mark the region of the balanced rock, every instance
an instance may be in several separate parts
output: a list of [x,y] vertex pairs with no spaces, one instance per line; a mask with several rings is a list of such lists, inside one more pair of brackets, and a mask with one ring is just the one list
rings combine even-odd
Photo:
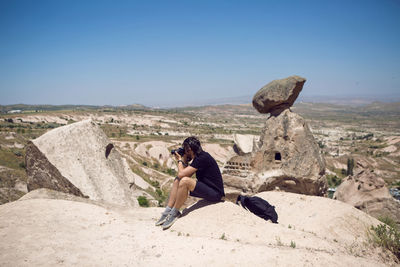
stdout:
[[93,200],[98,200],[120,205],[137,206],[136,197],[145,193],[139,189],[147,189],[150,185],[131,171],[126,161],[114,147],[101,128],[89,119],[52,130],[29,143],[26,149],[26,161],[28,180],[28,191],[40,188],[46,188],[83,197],[88,197]]
[[[251,152],[244,153],[243,149],[236,149],[237,155],[228,160],[224,166],[223,171],[225,185],[230,189],[234,190],[241,189],[243,193],[248,191],[257,192],[268,191],[277,189],[289,192],[321,196],[325,194],[327,187],[325,172],[325,161],[315,140],[305,120],[299,115],[289,110],[301,91],[306,80],[298,75],[279,80],[274,80],[259,90],[253,97],[253,106],[261,113],[268,113],[272,114],[267,119],[258,144],[253,144]],[[243,143],[249,144],[249,142],[239,142],[235,136],[235,145]]]
[[367,213],[376,218],[387,216],[395,220],[398,225],[400,225],[400,202],[391,196],[388,189],[385,184],[384,180],[378,176],[371,170],[366,169],[359,172],[352,176],[348,176],[340,185],[337,189],[334,195],[335,199],[342,201],[355,207]]
[[269,83],[263,87],[254,95],[253,100],[253,105],[256,110],[261,113],[265,113],[278,114],[284,110],[292,106],[302,89],[306,79],[298,76],[290,76],[290,77],[283,79],[273,81]]

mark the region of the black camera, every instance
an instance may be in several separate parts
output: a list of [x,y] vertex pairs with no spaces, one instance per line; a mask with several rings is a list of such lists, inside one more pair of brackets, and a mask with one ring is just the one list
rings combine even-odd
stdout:
[[174,155],[175,155],[175,151],[176,152],[183,157],[185,153],[185,152],[184,148],[180,147],[181,148],[171,150],[171,154]]

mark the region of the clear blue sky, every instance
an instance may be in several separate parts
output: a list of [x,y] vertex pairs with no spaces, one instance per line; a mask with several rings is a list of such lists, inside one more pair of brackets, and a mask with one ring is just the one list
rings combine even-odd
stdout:
[[400,0],[316,1],[299,0],[295,1],[217,1],[191,0],[183,1],[110,1],[58,0],[40,1],[0,0],[0,104],[70,104],[119,105],[137,103],[153,106],[174,103],[180,104],[200,100],[252,95],[264,85],[272,80],[296,74],[308,78],[302,93],[306,96],[321,95],[348,95],[353,96],[400,95]]

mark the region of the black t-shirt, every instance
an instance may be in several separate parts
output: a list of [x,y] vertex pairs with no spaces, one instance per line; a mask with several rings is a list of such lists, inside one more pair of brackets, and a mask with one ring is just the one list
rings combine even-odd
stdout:
[[224,191],[222,176],[219,168],[217,163],[213,157],[209,153],[202,151],[196,156],[190,166],[197,169],[196,174],[196,178],[200,181],[219,192],[221,196],[225,196]]

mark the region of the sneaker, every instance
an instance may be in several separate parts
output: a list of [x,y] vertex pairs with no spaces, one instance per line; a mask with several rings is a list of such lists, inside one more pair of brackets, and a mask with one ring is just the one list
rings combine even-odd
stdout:
[[167,213],[164,214],[163,212],[160,218],[155,224],[155,226],[159,226],[163,224],[166,220],[169,214]]
[[164,231],[165,230],[171,227],[178,218],[180,217],[181,213],[179,212],[175,215],[169,214],[167,218],[163,224],[162,226]]

